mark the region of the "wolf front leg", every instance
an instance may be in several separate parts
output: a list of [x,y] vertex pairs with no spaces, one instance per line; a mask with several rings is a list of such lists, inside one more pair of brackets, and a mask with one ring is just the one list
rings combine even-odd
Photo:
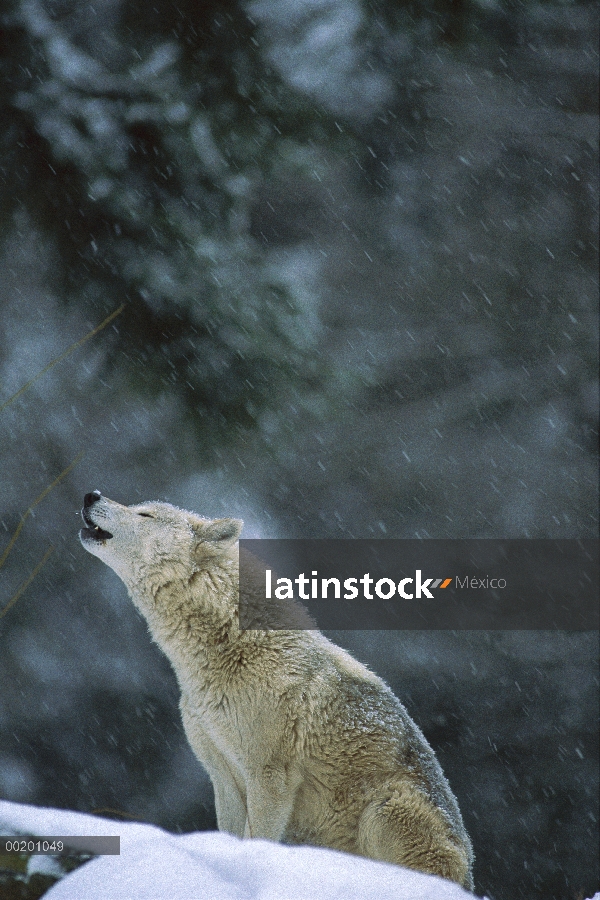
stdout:
[[200,717],[191,710],[182,697],[180,707],[185,731],[192,749],[210,777],[214,792],[218,829],[240,837],[245,835],[247,816],[247,809],[243,792],[228,761],[202,727]]
[[247,784],[247,818],[244,831],[244,837],[261,838],[279,842],[283,839],[292,814],[297,791],[301,781],[301,776],[292,776],[275,767],[267,765],[263,767],[259,776],[249,777]]
[[240,837],[244,836],[247,813],[246,805],[236,780],[226,760],[222,755],[218,754],[220,758],[217,763],[215,753],[210,762],[205,764],[213,785],[218,829]]

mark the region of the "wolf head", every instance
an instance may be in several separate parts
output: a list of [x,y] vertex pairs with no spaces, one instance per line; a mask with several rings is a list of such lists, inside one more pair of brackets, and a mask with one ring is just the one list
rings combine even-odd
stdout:
[[156,586],[175,580],[189,579],[193,573],[209,566],[211,559],[230,556],[243,526],[243,521],[228,518],[209,520],[166,503],[148,502],[132,506],[125,506],[102,496],[98,490],[85,495],[81,513],[86,526],[80,530],[80,539],[84,548],[107,564],[124,582],[130,590],[138,589],[141,582]]

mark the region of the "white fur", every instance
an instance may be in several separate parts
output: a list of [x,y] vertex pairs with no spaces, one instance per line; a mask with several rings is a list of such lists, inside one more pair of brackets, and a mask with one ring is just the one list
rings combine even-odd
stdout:
[[[87,510],[89,520],[113,535],[104,541],[82,532],[83,546],[110,566],[124,582],[134,603],[147,619],[152,636],[171,661],[181,688],[181,711],[188,740],[213,782],[219,829],[237,835],[334,848],[445,877],[472,889],[472,849],[455,799],[430,745],[385,683],[316,630],[300,630],[303,614],[292,604],[282,611],[290,630],[240,631],[238,625],[238,538],[243,523],[233,519],[208,520],[161,502],[126,507],[102,497]],[[261,608],[262,569],[257,566],[256,586],[248,585],[249,603]]]

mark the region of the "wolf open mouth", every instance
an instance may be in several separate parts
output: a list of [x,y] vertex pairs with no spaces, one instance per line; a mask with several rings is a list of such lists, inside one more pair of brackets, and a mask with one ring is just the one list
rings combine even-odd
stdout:
[[80,533],[81,537],[92,538],[90,539],[101,541],[107,540],[112,538],[113,534],[103,529],[92,521],[84,508],[81,512],[84,521],[88,527],[81,529]]

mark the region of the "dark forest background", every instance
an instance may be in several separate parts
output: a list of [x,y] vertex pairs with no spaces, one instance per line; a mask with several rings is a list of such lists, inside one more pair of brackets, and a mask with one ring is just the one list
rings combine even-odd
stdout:
[[[245,537],[589,537],[597,535],[597,7],[594,3],[526,0],[264,0],[196,3],[189,0],[0,0],[0,797],[139,819],[180,831],[215,827],[210,783],[185,742],[177,711],[177,686],[116,576],[79,547],[77,514],[85,491],[96,489],[124,503],[161,498],[208,516],[230,514],[245,518]],[[495,900],[582,900],[598,889],[597,634],[547,632],[399,632],[332,635],[389,681],[440,755],[476,847],[476,890]]]

